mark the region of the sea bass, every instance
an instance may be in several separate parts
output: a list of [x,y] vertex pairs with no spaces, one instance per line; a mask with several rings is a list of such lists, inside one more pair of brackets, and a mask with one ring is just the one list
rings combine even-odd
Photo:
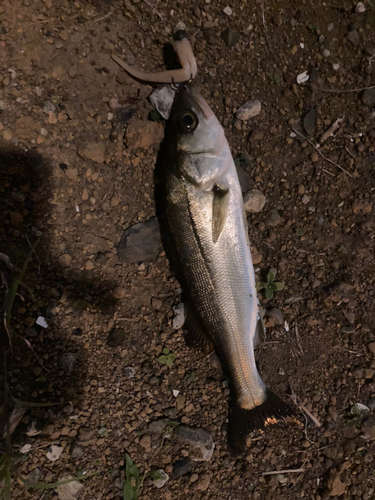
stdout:
[[163,169],[163,196],[165,224],[168,238],[179,275],[180,282],[187,297],[187,326],[190,338],[201,344],[206,341],[213,345],[230,382],[231,392],[231,402],[228,427],[228,441],[233,454],[237,455],[243,452],[246,446],[246,437],[251,430],[257,429],[293,414],[290,407],[266,387],[257,370],[254,354],[255,333],[261,325],[254,273],[242,194],[235,166],[223,129],[216,117],[195,86],[183,84],[176,93],[172,110],[166,129]]

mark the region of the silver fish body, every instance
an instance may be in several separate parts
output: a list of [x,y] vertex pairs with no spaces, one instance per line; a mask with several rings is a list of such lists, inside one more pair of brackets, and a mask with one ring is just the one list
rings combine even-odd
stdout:
[[233,451],[237,454],[243,451],[248,431],[257,427],[262,428],[267,421],[284,416],[289,410],[286,404],[268,390],[258,374],[254,354],[254,341],[259,319],[259,308],[242,194],[236,170],[224,132],[216,117],[195,87],[189,88],[185,86],[177,93],[168,127],[166,140],[169,144],[168,160],[165,164],[165,216],[171,244],[177,261],[181,280],[188,298],[188,304],[196,337],[209,339],[213,344],[231,383],[233,394],[232,410],[229,419],[229,438]]

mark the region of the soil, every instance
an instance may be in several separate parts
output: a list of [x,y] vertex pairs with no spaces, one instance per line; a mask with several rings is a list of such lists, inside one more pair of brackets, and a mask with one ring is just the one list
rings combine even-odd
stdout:
[[[352,1],[329,2],[270,0],[265,3],[231,0],[232,15],[223,1],[133,1],[3,0],[0,6],[0,249],[20,269],[39,237],[14,303],[11,320],[13,351],[8,348],[6,331],[1,329],[8,407],[12,408],[10,395],[30,404],[11,437],[12,473],[12,499],[66,498],[121,499],[126,452],[142,472],[153,467],[172,475],[174,464],[189,454],[188,448],[173,435],[162,442],[161,434],[143,434],[149,424],[162,417],[211,432],[216,447],[210,461],[193,462],[158,490],[147,475],[141,494],[141,499],[364,499],[375,498],[374,454],[375,450],[375,316],[374,273],[375,107],[374,90],[358,91],[375,84],[375,8],[365,1],[363,13]],[[268,199],[261,212],[248,215],[249,231],[257,273],[274,266],[286,288],[268,301],[262,296],[263,308],[278,308],[284,317],[270,313],[266,340],[255,352],[263,380],[287,400],[290,394],[317,419],[316,424],[301,411],[302,426],[291,424],[269,426],[264,434],[255,434],[244,457],[233,459],[227,451],[226,430],[229,391],[214,355],[187,348],[181,330],[173,330],[173,308],[181,301],[180,290],[162,247],[153,261],[127,264],[118,259],[117,248],[124,230],[155,215],[153,174],[164,125],[149,119],[151,87],[132,81],[110,57],[113,52],[146,70],[163,69],[162,48],[184,23],[198,61],[197,81],[223,126],[234,157],[241,155],[240,175],[245,191],[256,188]],[[93,473],[74,494],[52,489],[41,491],[24,484],[23,479],[36,483],[52,483],[84,473]],[[246,122],[236,119],[237,108],[255,98],[261,102],[262,112]],[[1,263],[3,300],[7,288],[18,274]],[[342,126],[317,149],[322,132],[343,115]],[[350,420],[348,415],[356,402],[367,406],[370,412]],[[164,347],[177,356],[170,367],[157,361]],[[302,468],[297,472],[266,475],[262,473]],[[57,460],[51,461],[52,444],[59,448]],[[306,72],[310,80],[297,84],[297,76]],[[36,323],[38,316],[45,318],[47,328]]]

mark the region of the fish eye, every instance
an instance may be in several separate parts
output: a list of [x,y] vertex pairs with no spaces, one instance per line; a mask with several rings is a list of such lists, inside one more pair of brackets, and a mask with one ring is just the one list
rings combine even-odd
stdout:
[[195,113],[191,112],[187,112],[182,115],[181,122],[182,128],[185,133],[189,133],[194,131],[197,128],[198,124],[198,118]]

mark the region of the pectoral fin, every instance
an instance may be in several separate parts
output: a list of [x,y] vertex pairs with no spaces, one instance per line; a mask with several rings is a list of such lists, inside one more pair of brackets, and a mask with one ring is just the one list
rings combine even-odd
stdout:
[[229,188],[221,188],[218,186],[214,186],[213,191],[213,202],[212,225],[213,223],[212,231],[213,241],[215,244],[218,240],[223,230],[226,221],[228,209],[229,201]]

